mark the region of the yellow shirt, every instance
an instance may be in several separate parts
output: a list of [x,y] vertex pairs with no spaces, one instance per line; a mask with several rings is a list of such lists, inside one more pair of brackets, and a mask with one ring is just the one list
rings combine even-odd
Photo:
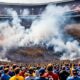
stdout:
[[11,76],[10,80],[24,80],[24,77],[17,75],[12,77]]

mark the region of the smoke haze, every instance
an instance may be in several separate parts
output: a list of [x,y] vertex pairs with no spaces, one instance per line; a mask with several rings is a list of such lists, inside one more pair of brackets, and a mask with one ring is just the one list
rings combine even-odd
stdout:
[[[46,46],[47,47],[52,45],[53,46],[54,46],[53,50],[55,51],[53,52],[59,53],[57,52],[62,52],[63,54],[61,58],[59,59],[73,59],[71,60],[75,59],[80,58],[80,48],[79,43],[76,39],[75,41],[72,37],[66,37],[69,39],[65,40],[65,35],[64,32],[63,34],[64,30],[65,25],[63,28],[62,24],[63,26],[67,21],[68,20],[70,19],[68,17],[67,19],[64,15],[65,12],[69,11],[69,7],[65,6],[67,7],[53,6],[55,5],[48,5],[44,11],[42,13],[40,18],[33,21],[30,28],[29,29],[25,29],[25,27],[20,24],[21,21],[19,17],[18,16],[17,12],[13,9],[7,9],[7,14],[11,15],[13,19],[11,23],[13,24],[11,25],[10,26],[9,21],[1,22],[0,23],[0,43],[1,49],[0,51],[1,55],[0,53],[1,58],[0,56],[1,59],[5,58],[6,51],[12,48],[23,47],[25,47],[35,45],[41,45],[45,44]],[[28,10],[24,10],[23,15],[24,16],[25,14],[29,15],[29,14]]]

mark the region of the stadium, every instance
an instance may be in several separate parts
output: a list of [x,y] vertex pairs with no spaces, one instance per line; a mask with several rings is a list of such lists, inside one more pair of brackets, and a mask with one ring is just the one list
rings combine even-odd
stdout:
[[[32,20],[36,18],[37,17],[39,17],[42,12],[43,12],[47,5],[51,4],[59,6],[66,6],[66,5],[70,7],[71,9],[71,11],[67,12],[67,13],[69,17],[69,13],[71,15],[72,14],[71,18],[72,17],[75,17],[76,15],[76,19],[78,14],[79,16],[79,12],[75,12],[74,9],[76,9],[79,5],[80,1],[78,0],[74,1],[76,0],[70,0],[68,1],[61,1],[55,2],[41,3],[37,3],[39,4],[35,3],[31,4],[32,3],[27,3],[23,4],[19,3],[9,3],[1,2],[0,5],[0,19],[3,20],[11,20],[11,16],[6,13],[6,9],[10,9],[11,8],[15,10],[18,14],[18,15],[22,20],[22,25],[27,26],[25,27],[30,27]],[[28,13],[24,16],[26,18],[23,18],[22,13],[22,12],[26,10],[26,9],[29,10],[29,16]]]
[[80,0],[21,0],[0,0],[0,80],[80,80]]
[[80,0],[30,0],[32,1],[28,0],[0,0],[0,80],[80,80]]
[[[66,43],[67,46],[67,40],[71,40],[69,41],[74,43],[70,43],[70,45],[73,49],[71,49],[71,52],[68,52],[73,54],[75,51],[77,55],[72,56],[72,61],[73,60],[75,59],[79,59],[79,57],[80,56],[79,52],[77,53],[75,49],[74,51],[75,46],[73,45],[76,44],[75,40],[79,41],[80,37],[80,30],[79,26],[80,20],[80,1],[78,0],[69,0],[67,1],[59,1],[55,2],[41,3],[32,3],[34,4],[28,3],[11,3],[1,2],[0,5],[0,22],[2,27],[0,29],[0,47],[1,57],[0,57],[3,61],[7,59],[8,60],[22,62],[26,62],[26,61],[30,62],[33,58],[33,62],[51,61],[58,60],[61,58],[65,51],[67,50],[63,48],[62,45],[58,45],[57,43],[52,45],[53,44],[46,44],[52,42],[45,39],[47,38],[43,38],[43,36],[46,37],[45,35],[41,35],[40,36],[38,40],[36,37],[40,35],[37,35],[35,36],[33,34],[34,34],[35,30],[37,33],[35,33],[36,34],[38,33],[40,27],[43,28],[40,26],[38,27],[38,31],[37,30],[37,29],[33,27],[33,22],[37,20],[41,20],[43,15],[41,14],[44,14],[47,6],[49,5],[53,5],[63,7],[67,6],[68,8],[69,6],[69,10],[67,11],[63,14],[66,19],[68,19],[67,21],[63,21],[63,23],[59,26],[68,26],[64,28],[65,30],[61,32],[61,34],[63,37],[62,36],[62,40],[64,40],[64,44]],[[28,35],[30,33],[30,29],[29,32],[25,32],[32,26],[32,30],[33,28],[35,29],[34,31],[31,35],[33,35],[34,36],[31,36],[31,38],[33,37],[34,39],[35,40],[30,39],[30,37],[28,40],[26,39],[24,35]],[[59,48],[62,47],[61,50],[63,51],[57,50],[57,51],[55,50]],[[56,41],[56,37],[59,37],[55,35],[54,34],[54,38]],[[8,30],[12,31],[9,34]],[[24,41],[24,39],[26,40],[24,43],[21,41]],[[40,32],[40,34],[44,32],[46,32],[44,31],[42,32]],[[52,32],[51,32],[50,35],[54,33]],[[52,16],[54,14],[54,9]],[[62,16],[61,18],[64,20],[64,19]],[[9,28],[6,28],[6,26],[8,27],[9,25]],[[66,57],[68,58],[66,59],[70,59],[71,57],[70,58]],[[57,13],[57,15],[59,14],[61,13]],[[14,27],[14,26],[18,26],[18,27]],[[62,34],[66,34],[64,35],[63,36]],[[17,28],[19,28],[20,25],[20,29]],[[40,42],[35,42],[38,41]],[[55,47],[58,46],[57,48]],[[45,27],[44,29],[46,29]],[[50,37],[52,37],[51,35]],[[65,59],[64,57],[63,59]],[[54,17],[53,18],[54,20]],[[72,26],[74,27],[71,27]],[[21,32],[23,33],[20,33]],[[50,46],[47,46],[48,45]],[[78,58],[75,58],[76,57]]]

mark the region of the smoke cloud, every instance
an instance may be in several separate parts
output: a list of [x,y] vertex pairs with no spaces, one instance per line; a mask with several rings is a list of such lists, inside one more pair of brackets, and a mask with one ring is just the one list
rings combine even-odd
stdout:
[[[63,54],[63,56],[59,59],[73,59],[71,60],[75,59],[80,58],[80,48],[79,43],[78,41],[73,39],[72,37],[68,37],[68,38],[66,41],[65,38],[64,29],[65,25],[63,28],[62,24],[63,26],[69,18],[68,18],[63,14],[68,11],[69,11],[69,7],[65,6],[67,7],[53,6],[55,5],[48,5],[44,11],[42,13],[39,19],[34,20],[32,23],[30,28],[29,29],[25,29],[25,27],[20,24],[21,20],[18,15],[16,11],[12,9],[7,9],[7,14],[9,14],[13,19],[11,23],[13,24],[11,25],[10,26],[9,21],[1,22],[0,23],[0,44],[1,48],[0,52],[1,57],[0,58],[3,59],[5,57],[6,51],[12,48],[23,47],[31,46],[36,45],[41,45],[45,44],[46,46],[47,47],[53,45],[51,46],[55,46],[53,48],[54,52],[59,53],[57,52],[62,52]],[[25,11],[24,11],[23,15],[28,14],[30,13]]]

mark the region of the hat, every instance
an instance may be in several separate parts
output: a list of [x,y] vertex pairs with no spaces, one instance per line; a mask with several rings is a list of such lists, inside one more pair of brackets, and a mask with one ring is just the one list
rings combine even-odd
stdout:
[[39,74],[41,74],[45,73],[45,69],[44,68],[40,68],[42,69],[39,69]]

